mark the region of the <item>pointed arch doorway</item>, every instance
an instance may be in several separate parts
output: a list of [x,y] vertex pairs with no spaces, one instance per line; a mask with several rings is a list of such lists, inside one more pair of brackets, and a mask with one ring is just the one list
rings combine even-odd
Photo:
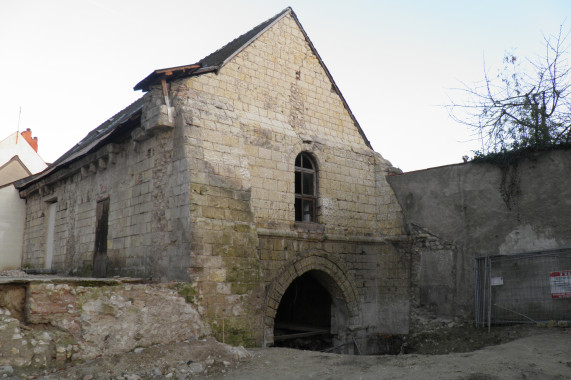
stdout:
[[314,255],[300,259],[292,264],[275,279],[270,287],[267,300],[264,336],[265,346],[281,346],[315,350],[320,350],[344,343],[350,339],[349,327],[359,325],[360,316],[358,311],[357,292],[352,279],[340,264],[333,263],[330,259]]
[[[313,270],[305,273],[295,279],[287,289],[282,298],[278,307],[274,321],[274,346],[298,348],[309,350],[319,350],[328,348],[333,345],[333,337],[331,333],[332,317],[339,313],[333,310],[332,297],[329,292],[319,281],[319,277],[324,275],[323,272]],[[348,314],[344,309],[342,315]]]

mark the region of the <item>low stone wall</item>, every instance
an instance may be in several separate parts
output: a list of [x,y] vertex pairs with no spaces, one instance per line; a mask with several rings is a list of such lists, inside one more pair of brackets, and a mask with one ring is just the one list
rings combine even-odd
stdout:
[[[0,296],[10,289],[12,296],[0,298],[0,365],[31,366],[45,368],[61,366],[66,362],[131,351],[136,348],[171,342],[196,339],[211,334],[208,326],[204,324],[192,301],[193,289],[186,283],[152,284],[135,284],[107,281],[60,281],[29,282],[25,285],[26,293],[24,313],[19,312],[14,299],[15,284],[0,284]],[[1,301],[8,298],[10,303]]]

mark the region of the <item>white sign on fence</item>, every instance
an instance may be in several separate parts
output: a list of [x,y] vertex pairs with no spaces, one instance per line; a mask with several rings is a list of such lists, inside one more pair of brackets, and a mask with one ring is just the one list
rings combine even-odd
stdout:
[[571,298],[571,270],[566,270],[564,271],[555,271],[550,274],[550,285],[552,298]]

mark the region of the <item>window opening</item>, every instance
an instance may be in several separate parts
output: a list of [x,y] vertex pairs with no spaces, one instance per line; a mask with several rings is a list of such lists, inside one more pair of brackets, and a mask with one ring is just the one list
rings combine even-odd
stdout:
[[108,226],[109,202],[109,198],[97,202],[96,213],[96,225],[95,244],[93,262],[93,277],[105,277],[107,273],[107,248]]
[[295,164],[295,221],[312,222],[316,222],[317,184],[316,166],[312,158],[306,153],[301,153],[296,157]]
[[44,269],[51,270],[53,261],[55,240],[55,226],[57,207],[57,202],[53,202],[48,205],[48,224],[47,231],[46,252],[44,265]]

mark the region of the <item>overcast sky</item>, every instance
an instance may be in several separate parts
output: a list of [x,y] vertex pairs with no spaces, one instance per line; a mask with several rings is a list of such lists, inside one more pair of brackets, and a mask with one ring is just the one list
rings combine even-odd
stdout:
[[514,49],[520,57],[543,53],[542,35],[554,34],[571,13],[571,0],[512,0],[388,1],[238,0],[206,1],[160,0],[10,0],[0,2],[0,71],[2,78],[0,96],[0,140],[15,131],[30,128],[39,140],[39,153],[46,162],[53,162],[97,126],[140,97],[143,93],[133,91],[134,85],[156,69],[194,63],[288,6],[292,7],[340,89],[375,150],[405,171],[461,162],[461,157],[479,149],[479,143],[465,127],[451,120],[445,107],[460,81],[471,83],[483,78],[483,60],[493,70],[500,67],[505,49]]

